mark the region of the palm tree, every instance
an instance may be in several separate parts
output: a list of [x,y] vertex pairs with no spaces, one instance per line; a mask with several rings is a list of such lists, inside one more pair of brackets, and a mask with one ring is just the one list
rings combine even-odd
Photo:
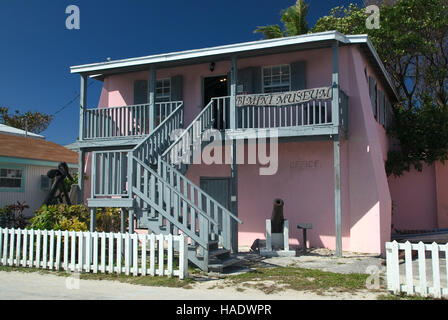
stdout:
[[309,5],[303,0],[297,0],[296,4],[288,8],[281,11],[281,21],[284,26],[284,31],[279,25],[275,25],[259,26],[253,33],[262,33],[266,39],[279,38],[281,37],[298,35],[307,33],[309,29],[308,24],[306,20],[306,16],[308,11]]

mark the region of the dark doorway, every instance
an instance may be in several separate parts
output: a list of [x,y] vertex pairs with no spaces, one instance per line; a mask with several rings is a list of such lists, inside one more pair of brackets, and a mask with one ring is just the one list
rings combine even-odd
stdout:
[[203,100],[204,98],[203,105],[204,107],[210,102],[212,98],[219,97],[228,96],[227,77],[226,75],[222,76],[208,77],[204,78],[204,95]]
[[[228,96],[228,80],[226,75],[221,76],[207,77],[203,79],[204,90],[203,93],[203,105],[204,107],[208,105],[212,98]],[[213,111],[213,116],[215,120],[214,127],[216,129],[223,129],[224,123],[224,119],[225,115],[223,113],[223,108],[219,108],[216,106],[214,106]]]

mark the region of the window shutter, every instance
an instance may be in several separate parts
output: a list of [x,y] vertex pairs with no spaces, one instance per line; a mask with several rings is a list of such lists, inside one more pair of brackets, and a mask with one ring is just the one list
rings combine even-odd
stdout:
[[378,92],[379,94],[378,99],[379,97],[379,115],[378,119],[380,124],[384,126],[385,124],[385,120],[384,122],[385,116],[385,105],[384,100],[385,96],[383,91],[379,90]]
[[392,123],[392,117],[393,115],[392,106],[389,100],[386,97],[385,106],[386,110],[385,111],[385,124],[386,128],[390,128],[390,127]]
[[372,109],[374,117],[376,118],[376,100],[375,96],[376,96],[375,84],[375,80],[371,77],[369,75],[369,91],[371,102]]
[[299,62],[295,62],[291,63],[290,67],[291,75],[291,90],[293,91],[306,89],[306,62],[304,61],[297,61]]
[[182,101],[183,99],[183,93],[182,89],[183,83],[182,79],[183,80],[181,75],[178,75],[171,78],[171,100],[174,101]]
[[134,104],[144,104],[148,103],[148,88],[147,81],[145,80],[138,80],[134,81]]
[[[246,93],[250,94],[253,93],[253,70],[252,66],[247,68],[241,69],[237,71],[238,85],[237,90],[237,94]],[[239,89],[238,91],[238,87],[242,87],[242,91],[241,93]]]
[[260,67],[253,67],[252,70],[252,93],[254,94],[258,94],[262,93],[262,68]]

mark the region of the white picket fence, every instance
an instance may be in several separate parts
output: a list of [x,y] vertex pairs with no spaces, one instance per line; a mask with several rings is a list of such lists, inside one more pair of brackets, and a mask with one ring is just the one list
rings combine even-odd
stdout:
[[[0,229],[0,265],[48,269],[49,270],[65,270],[71,272],[115,273],[128,275],[176,276],[184,280],[188,275],[187,237],[183,235],[167,235],[91,232],[43,230]],[[178,268],[174,268],[176,261]],[[179,253],[175,255],[175,249]]]
[[[440,245],[436,243],[426,244],[422,242],[416,243],[399,243],[395,241],[386,243],[387,289],[396,294],[403,292],[409,295],[413,295],[418,294],[425,297],[430,296],[437,298],[448,298],[448,243],[444,245]],[[404,264],[400,264],[399,257],[400,251],[404,251]],[[417,254],[417,259],[413,261],[413,252]]]

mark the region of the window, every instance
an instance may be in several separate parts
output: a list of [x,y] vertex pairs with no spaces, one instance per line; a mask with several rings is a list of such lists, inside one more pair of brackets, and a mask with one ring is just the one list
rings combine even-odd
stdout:
[[23,187],[24,169],[20,168],[6,168],[2,167],[1,169],[0,167],[0,188],[15,189],[19,191],[24,188]]
[[272,66],[263,68],[263,92],[266,93],[281,92],[290,91],[290,65],[281,65],[279,66]]
[[169,78],[167,79],[156,80],[156,102],[164,102],[171,101],[171,81]]

